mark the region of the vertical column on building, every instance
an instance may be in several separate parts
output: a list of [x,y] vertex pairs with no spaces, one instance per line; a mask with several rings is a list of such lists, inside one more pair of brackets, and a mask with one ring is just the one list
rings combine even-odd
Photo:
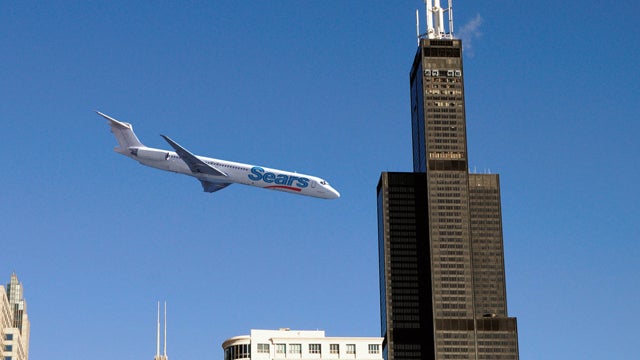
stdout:
[[431,293],[430,251],[426,218],[427,205],[424,173],[382,173],[377,189],[378,199],[378,211],[379,263],[381,298],[381,330],[383,339],[383,355],[386,360],[403,359],[429,359],[434,357],[433,340],[433,307]]
[[431,259],[432,293],[434,308],[434,318],[436,358],[465,359],[476,359],[476,353],[474,293],[469,201],[469,190],[462,54],[462,41],[455,39],[421,39],[411,73],[412,121],[414,156],[414,171],[425,171],[428,196],[428,216]]
[[475,299],[478,359],[483,360],[495,359],[518,360],[518,355],[517,323],[516,318],[508,317],[507,308],[505,271],[499,174],[470,174],[469,178],[472,244],[473,250],[474,295]]

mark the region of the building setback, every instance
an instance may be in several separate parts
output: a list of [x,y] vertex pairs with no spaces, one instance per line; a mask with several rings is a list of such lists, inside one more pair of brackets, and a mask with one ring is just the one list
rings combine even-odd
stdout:
[[28,360],[29,344],[30,324],[27,313],[26,302],[23,297],[23,285],[19,282],[15,273],[13,273],[6,287],[0,285],[0,359],[7,360]]
[[[499,181],[498,175],[469,174],[467,148],[462,41],[442,33],[429,31],[429,35],[420,37],[410,76],[413,164],[413,173],[382,173],[377,189],[380,267],[381,321],[384,359],[518,359],[517,328],[516,318],[508,316],[507,309]],[[436,29],[441,28],[442,19],[436,22]]]

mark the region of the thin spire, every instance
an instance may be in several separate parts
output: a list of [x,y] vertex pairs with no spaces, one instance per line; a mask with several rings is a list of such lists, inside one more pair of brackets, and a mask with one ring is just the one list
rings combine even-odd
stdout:
[[160,303],[158,300],[157,305],[157,335],[156,358],[158,358],[160,354]]
[[166,300],[164,303],[164,344],[163,355],[165,360],[167,359],[166,349],[167,343],[167,317]]
[[160,353],[161,339],[161,334],[160,319],[161,315],[160,310],[160,300],[157,303],[157,335],[156,350],[156,354],[154,360],[168,360],[167,353],[167,305],[165,300],[164,302],[164,320],[163,343],[163,354]]

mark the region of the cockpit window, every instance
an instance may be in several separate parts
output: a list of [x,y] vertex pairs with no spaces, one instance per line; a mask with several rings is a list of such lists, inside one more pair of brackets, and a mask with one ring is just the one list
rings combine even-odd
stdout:
[[321,185],[327,185],[328,183],[326,181],[322,180],[320,182]]

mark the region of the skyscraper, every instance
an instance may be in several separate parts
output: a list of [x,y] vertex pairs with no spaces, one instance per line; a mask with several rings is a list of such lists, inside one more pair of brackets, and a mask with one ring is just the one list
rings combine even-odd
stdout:
[[[384,337],[383,350],[386,359],[518,359],[516,319],[507,314],[499,182],[498,175],[469,174],[467,149],[462,42],[452,35],[453,21],[451,3],[447,9],[440,8],[440,0],[427,0],[427,32],[419,37],[418,47],[410,73],[413,155],[413,173],[383,173],[377,189],[378,203],[382,333]],[[444,12],[449,14],[449,33],[444,31]]]
[[0,286],[0,359],[9,360],[28,360],[29,346],[30,323],[28,318],[26,302],[23,297],[23,286],[18,280],[17,275],[13,273],[6,287]]

